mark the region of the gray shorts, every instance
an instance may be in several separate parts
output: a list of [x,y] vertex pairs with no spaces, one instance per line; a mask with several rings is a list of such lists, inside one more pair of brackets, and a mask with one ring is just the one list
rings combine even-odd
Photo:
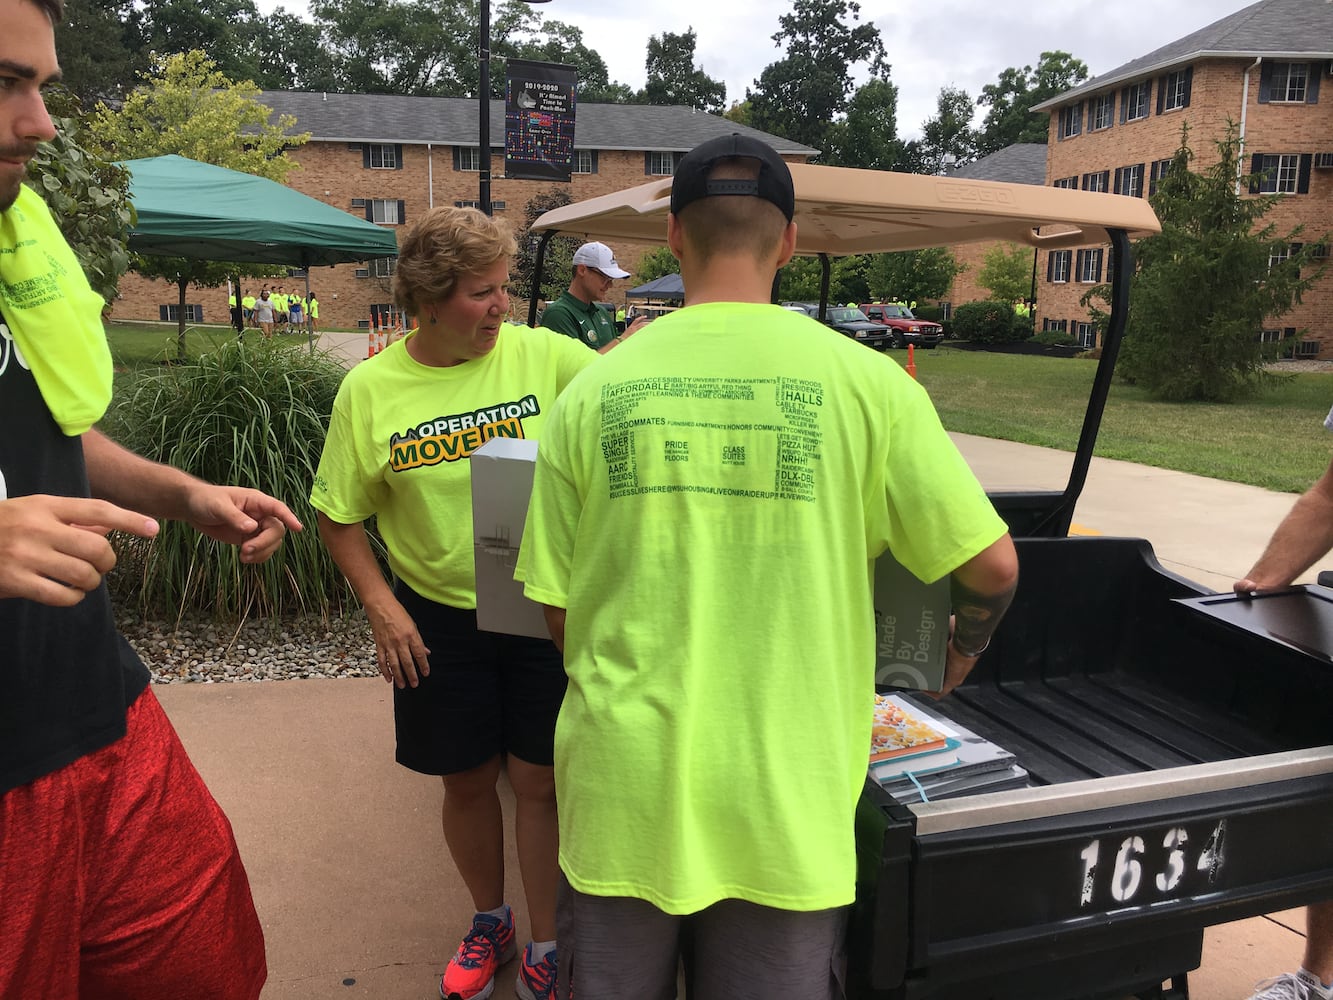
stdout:
[[739,900],[724,900],[688,917],[671,915],[637,898],[588,896],[573,889],[562,874],[557,903],[557,927],[560,1000],[571,1000],[571,982],[580,1000],[667,1000],[677,997],[677,965],[684,956],[689,1000],[840,1000],[843,996],[846,921],[850,907],[808,912],[781,910]]

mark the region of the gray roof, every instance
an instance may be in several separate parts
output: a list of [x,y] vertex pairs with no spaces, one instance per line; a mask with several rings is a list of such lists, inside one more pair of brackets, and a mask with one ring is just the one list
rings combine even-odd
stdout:
[[[309,132],[315,141],[395,143],[477,146],[479,129],[478,101],[469,98],[264,91],[258,99],[278,113],[296,116],[298,132]],[[687,151],[707,139],[737,131],[765,140],[780,153],[813,156],[820,151],[689,107],[579,103],[576,109],[576,149]],[[500,149],[504,142],[504,102],[493,99],[490,104],[491,145]]]
[[1040,143],[1016,143],[971,163],[966,164],[952,171],[948,176],[956,178],[1017,183],[1041,186],[1045,184],[1047,154],[1047,145]]
[[1205,58],[1252,58],[1259,57],[1304,60],[1321,60],[1333,58],[1333,0],[1261,0],[1195,32],[1033,107],[1034,112],[1045,111],[1077,99],[1086,94]]

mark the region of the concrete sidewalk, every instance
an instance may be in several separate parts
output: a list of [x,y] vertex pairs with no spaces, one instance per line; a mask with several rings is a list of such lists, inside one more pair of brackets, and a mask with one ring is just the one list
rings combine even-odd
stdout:
[[[263,1000],[299,1000],[337,996],[383,1000],[435,1000],[436,981],[471,916],[469,899],[447,856],[439,826],[440,783],[394,765],[390,689],[379,678],[168,686],[156,690],[196,763],[233,822],[251,877],[256,903],[267,935],[270,977]],[[1222,591],[1250,568],[1272,529],[1294,502],[1294,496],[1097,458],[1074,516],[1081,531],[1149,538],[1165,568]],[[1294,911],[1214,928],[1207,933],[1202,969],[1190,975],[1191,994],[1199,1000],[1245,1000],[1258,979],[1297,967],[1303,943],[1303,912]],[[961,449],[989,491],[1064,487],[1072,456],[1064,452],[956,435]],[[496,998],[512,997],[513,962],[497,981]],[[515,858],[509,857],[509,899],[522,903]],[[525,914],[518,909],[519,939],[526,940]],[[512,818],[512,797],[505,793],[506,816]]]

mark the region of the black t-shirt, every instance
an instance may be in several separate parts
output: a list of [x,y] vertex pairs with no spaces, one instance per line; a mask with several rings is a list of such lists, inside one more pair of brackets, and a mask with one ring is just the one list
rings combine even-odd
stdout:
[[[138,657],[116,630],[105,583],[71,608],[55,608],[18,598],[0,599],[0,794],[52,772],[124,736],[126,709],[145,689],[150,676]],[[65,437],[53,419],[30,372],[24,366],[0,314],[0,500],[34,494],[88,497],[89,489],[81,438]]]

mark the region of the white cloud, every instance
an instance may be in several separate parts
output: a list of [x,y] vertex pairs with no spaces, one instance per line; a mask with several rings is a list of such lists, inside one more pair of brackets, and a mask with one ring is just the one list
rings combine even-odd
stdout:
[[[919,135],[921,124],[934,113],[938,91],[945,85],[961,86],[974,98],[1008,66],[1036,65],[1042,51],[1063,50],[1084,61],[1096,76],[1189,34],[1250,4],[1251,0],[1181,0],[1155,5],[1150,16],[1130,15],[1103,0],[933,0],[930,4],[907,0],[861,0],[861,19],[875,21],[886,44],[893,80],[899,89],[898,130],[906,139]],[[665,31],[682,33],[692,26],[698,38],[696,58],[706,73],[725,81],[729,101],[741,100],[766,66],[782,55],[771,40],[786,5],[766,0],[673,0],[660,4],[609,3],[604,0],[557,0],[534,8],[545,17],[581,27],[587,44],[602,55],[613,79],[640,88],[644,82],[644,61],[648,37]],[[303,0],[286,0],[287,9],[308,17]],[[267,13],[284,0],[256,0],[260,11]]]

